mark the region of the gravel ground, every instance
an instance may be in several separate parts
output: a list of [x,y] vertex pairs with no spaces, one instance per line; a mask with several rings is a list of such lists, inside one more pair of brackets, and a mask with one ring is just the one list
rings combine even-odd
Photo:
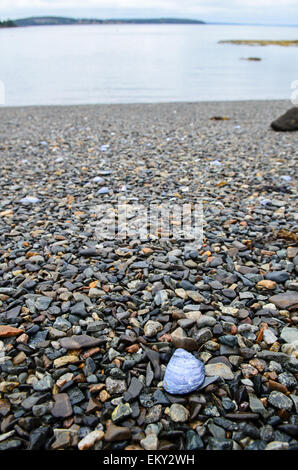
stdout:
[[[298,297],[297,193],[296,178],[298,133],[277,133],[270,128],[270,123],[291,106],[285,101],[191,103],[7,108],[0,108],[1,201],[0,207],[0,449],[54,450],[59,449],[231,450],[297,449]],[[183,237],[169,236],[163,229],[144,239],[132,234],[101,243],[97,231],[107,222],[96,209],[103,203],[115,204],[120,196],[131,205],[203,203],[204,220],[202,245],[189,250]],[[199,389],[180,395],[168,394],[162,385],[166,368],[176,348],[182,348],[204,363],[205,381]],[[179,384],[181,377],[177,373],[172,379]]]

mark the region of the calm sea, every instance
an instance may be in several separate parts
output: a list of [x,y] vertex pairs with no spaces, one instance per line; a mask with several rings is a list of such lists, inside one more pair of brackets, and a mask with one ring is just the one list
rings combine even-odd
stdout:
[[[219,25],[76,25],[72,26],[54,26],[32,27],[0,30],[0,81],[1,89],[5,88],[5,105],[12,106],[56,104],[117,103],[132,103],[186,101],[250,100],[263,99],[290,99],[292,93],[291,84],[298,79],[298,47],[220,45],[219,40],[240,39],[298,39],[298,28],[290,27],[237,26]],[[261,57],[261,61],[246,61],[246,57]]]

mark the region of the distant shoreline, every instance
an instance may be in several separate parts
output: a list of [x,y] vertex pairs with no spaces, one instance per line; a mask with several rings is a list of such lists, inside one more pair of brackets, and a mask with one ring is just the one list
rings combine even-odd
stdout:
[[159,18],[137,19],[133,18],[123,19],[121,18],[117,19],[113,19],[79,18],[80,19],[64,17],[47,16],[45,17],[32,17],[10,20],[4,22],[0,22],[0,26],[5,27],[14,27],[37,26],[62,25],[84,25],[97,24],[101,25],[112,24],[184,24],[201,25],[206,23],[200,20],[172,18]]
[[275,45],[284,46],[282,47],[298,46],[298,40],[222,40],[217,43],[222,44],[228,44],[243,45],[260,46]]
[[211,25],[218,26],[223,25],[242,26],[283,27],[298,27],[298,25],[270,24],[245,23],[223,22],[208,22],[201,20],[182,18],[133,18],[111,18],[107,19],[89,18],[77,18],[53,16],[36,16],[32,17],[18,18],[13,20],[9,19],[0,22],[0,28],[24,27],[31,26],[71,25],[122,25],[120,24],[137,25],[152,24],[156,25],[160,24],[175,25]]

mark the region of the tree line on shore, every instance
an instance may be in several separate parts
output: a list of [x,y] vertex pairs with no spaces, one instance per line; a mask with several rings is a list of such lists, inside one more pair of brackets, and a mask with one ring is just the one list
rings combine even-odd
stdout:
[[11,27],[16,27],[17,25],[11,20],[6,20],[4,21],[0,21],[0,28]]

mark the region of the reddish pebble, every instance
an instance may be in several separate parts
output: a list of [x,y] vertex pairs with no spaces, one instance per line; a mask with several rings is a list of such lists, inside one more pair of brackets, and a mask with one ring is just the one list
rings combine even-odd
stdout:
[[13,336],[17,336],[25,332],[24,331],[24,330],[17,328],[5,325],[0,325],[0,338],[5,338]]

